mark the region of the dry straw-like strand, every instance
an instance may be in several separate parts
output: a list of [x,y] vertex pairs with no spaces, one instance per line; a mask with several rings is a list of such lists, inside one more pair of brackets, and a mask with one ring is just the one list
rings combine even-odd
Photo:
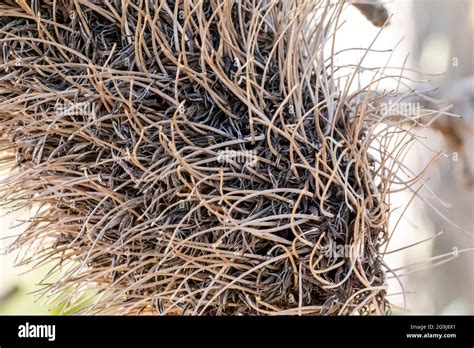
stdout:
[[[405,168],[400,161],[413,134],[401,128],[402,120],[386,117],[379,106],[383,96],[376,93],[372,85],[353,93],[337,87],[333,76],[337,71],[334,60],[325,56],[324,48],[332,45],[340,14],[347,4],[324,1],[181,0],[177,1],[151,0],[70,0],[6,0],[0,4],[1,71],[0,76],[0,126],[4,165],[16,161],[10,176],[3,180],[1,202],[12,209],[31,207],[35,212],[11,248],[27,247],[28,251],[19,263],[35,267],[47,263],[52,266],[40,294],[65,310],[79,309],[81,313],[229,315],[282,315],[386,313],[386,273],[381,250],[388,238],[388,195],[394,183],[398,189],[413,187],[415,178],[404,184],[398,173]],[[344,245],[344,256],[329,247]]]

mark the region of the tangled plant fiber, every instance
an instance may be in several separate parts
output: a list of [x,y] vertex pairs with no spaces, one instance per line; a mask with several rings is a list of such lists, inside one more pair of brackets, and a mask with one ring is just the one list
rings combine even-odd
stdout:
[[[27,247],[29,251],[18,263],[34,266],[50,264],[49,277],[42,282],[41,295],[64,307],[64,311],[79,307],[82,313],[221,315],[282,315],[387,313],[386,276],[381,249],[388,238],[388,192],[397,179],[396,168],[405,143],[390,152],[384,146],[398,123],[388,120],[376,105],[380,97],[368,86],[353,93],[336,83],[334,55],[326,57],[324,49],[332,44],[344,4],[324,1],[180,0],[125,1],[7,0],[0,3],[0,43],[2,47],[0,85],[0,129],[2,136],[3,166],[15,161],[15,168],[2,183],[1,203],[11,209],[30,208],[35,212],[11,248]],[[329,252],[327,246],[344,246],[345,254]],[[78,304],[88,290],[94,293],[84,306]],[[376,149],[377,156],[370,155],[370,149]]]

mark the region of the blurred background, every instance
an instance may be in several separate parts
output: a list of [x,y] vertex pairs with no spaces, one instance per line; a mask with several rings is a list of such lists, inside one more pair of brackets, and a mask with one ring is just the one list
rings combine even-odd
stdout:
[[[398,224],[387,250],[393,251],[424,240],[429,240],[409,248],[385,256],[388,266],[405,275],[398,279],[389,279],[389,298],[396,314],[474,314],[474,241],[473,237],[474,215],[474,112],[474,0],[393,0],[377,2],[384,4],[391,16],[389,25],[382,30],[372,25],[353,7],[348,7],[343,16],[344,23],[337,40],[339,50],[351,47],[369,47],[381,51],[395,49],[386,53],[370,53],[362,61],[365,67],[388,67],[387,71],[397,76],[401,71],[389,67],[405,67],[403,74],[413,80],[408,85],[452,106],[450,112],[461,115],[462,119],[447,117],[441,118],[429,128],[420,128],[416,130],[422,141],[412,143],[405,161],[409,168],[415,173],[419,173],[439,151],[446,155],[433,167],[426,179],[427,188],[420,189],[420,196],[411,200],[413,193],[407,192],[394,194],[391,198],[392,215],[391,224],[393,229],[405,207],[409,206]],[[387,80],[378,88],[389,90],[397,89],[398,80]],[[375,74],[371,70],[361,74],[361,85],[368,84]],[[354,54],[339,57],[341,65],[353,61]],[[421,101],[422,107],[433,108],[429,103]],[[362,59],[364,52],[360,51],[359,55]]]
[[[413,86],[453,105],[453,112],[463,116],[462,120],[451,118],[440,122],[430,129],[419,129],[417,133],[425,139],[424,144],[416,141],[410,149],[405,163],[416,173],[423,169],[437,151],[442,151],[445,155],[432,169],[425,184],[436,194],[437,199],[425,188],[419,192],[421,197],[411,200],[412,196],[409,192],[394,194],[391,198],[393,213],[391,220],[394,228],[405,206],[409,205],[399,223],[387,250],[392,251],[424,240],[428,241],[386,255],[387,265],[404,275],[398,279],[389,279],[389,297],[395,314],[474,314],[474,255],[473,249],[474,203],[474,142],[474,0],[394,0],[382,2],[391,14],[390,24],[379,33],[380,29],[374,26],[354,7],[348,5],[340,20],[345,21],[337,35],[337,50],[356,47],[367,47],[373,43],[373,48],[379,50],[390,50],[396,48],[393,52],[373,53],[364,58],[364,65],[375,67],[406,67],[404,74],[417,81]],[[0,257],[0,314],[57,314],[45,306],[30,293],[38,289],[37,285],[46,273],[45,268],[26,273],[23,267],[14,267],[15,258],[15,253]],[[17,218],[28,216],[29,212],[21,211],[6,215],[3,209],[0,219],[0,237],[21,232],[21,227],[15,227]],[[344,64],[362,58],[363,51],[351,51],[337,56],[336,64]],[[362,74],[359,82],[370,81],[371,74]],[[11,239],[0,240],[0,246],[6,246]],[[380,88],[395,88],[388,83],[381,84]],[[0,178],[5,176],[5,168],[0,173]]]

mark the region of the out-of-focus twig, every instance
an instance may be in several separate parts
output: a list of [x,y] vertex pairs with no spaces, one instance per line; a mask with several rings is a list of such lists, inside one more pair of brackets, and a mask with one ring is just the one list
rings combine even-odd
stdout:
[[378,27],[382,27],[389,19],[389,13],[384,5],[375,1],[351,1],[352,5],[356,7],[371,23]]
[[19,292],[20,289],[19,286],[15,285],[13,286],[12,286],[5,291],[1,293],[0,294],[0,305],[2,305],[4,304],[15,295]]

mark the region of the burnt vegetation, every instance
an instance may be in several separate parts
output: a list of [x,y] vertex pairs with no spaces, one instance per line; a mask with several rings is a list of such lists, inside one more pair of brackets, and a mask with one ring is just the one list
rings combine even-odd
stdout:
[[[296,7],[294,1],[207,0],[153,1],[7,1],[0,3],[0,43],[2,50],[0,81],[0,129],[3,136],[4,163],[16,162],[11,175],[3,181],[1,203],[14,209],[31,207],[35,212],[11,247],[34,247],[19,263],[51,263],[51,279],[45,279],[42,295],[71,309],[84,289],[93,289],[93,298],[80,310],[87,313],[234,315],[387,313],[385,275],[380,248],[387,241],[388,193],[396,171],[397,153],[388,153],[382,146],[384,134],[373,132],[373,127],[385,121],[372,101],[380,97],[364,90],[352,95],[335,85],[333,61],[323,55],[343,6],[306,1]],[[349,255],[335,257],[325,252],[325,245],[349,245]],[[225,157],[226,151],[249,154],[251,161]],[[369,155],[369,148],[378,145],[379,159]]]

